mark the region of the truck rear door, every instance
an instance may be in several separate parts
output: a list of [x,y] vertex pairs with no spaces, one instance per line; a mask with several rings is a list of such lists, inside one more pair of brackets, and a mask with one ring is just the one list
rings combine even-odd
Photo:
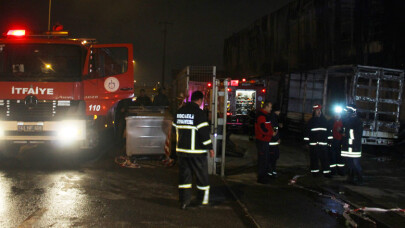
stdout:
[[353,96],[356,101],[359,116],[364,120],[363,144],[382,145],[390,145],[396,137],[400,126],[399,119],[402,91],[404,80],[404,72],[400,70],[365,66],[358,66],[354,78],[354,85]]

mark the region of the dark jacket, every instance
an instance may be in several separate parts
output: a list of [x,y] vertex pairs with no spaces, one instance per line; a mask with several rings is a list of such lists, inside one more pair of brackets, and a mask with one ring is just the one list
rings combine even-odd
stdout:
[[149,97],[145,95],[146,96],[141,96],[137,97],[136,102],[135,100],[135,105],[140,106],[151,106],[152,104],[152,103]]
[[320,117],[313,116],[308,122],[304,135],[304,141],[308,143],[311,146],[321,145],[325,146],[328,145],[328,139],[331,135],[331,131],[328,123],[326,119],[322,114]]
[[350,117],[346,119],[343,123],[343,127],[344,135],[345,135],[342,139],[342,145],[341,156],[344,157],[357,158],[361,157],[362,142],[363,124],[361,120],[357,116],[355,117]]
[[271,138],[272,138],[273,132],[272,125],[271,125],[269,113],[268,113],[262,109],[260,110],[259,110],[256,116],[255,129],[255,133],[256,139],[262,141],[266,142],[270,142]]
[[206,154],[208,150],[212,149],[212,143],[210,137],[210,127],[206,115],[203,110],[201,110],[197,104],[193,102],[189,102],[179,109],[175,116],[172,124],[176,131],[177,140],[176,149],[178,156],[207,156]]
[[153,101],[153,105],[156,106],[169,106],[169,101],[166,95],[161,93],[157,94],[159,95],[156,95]]
[[273,112],[270,115],[270,120],[272,128],[274,132],[278,130],[278,134],[272,137],[270,141],[270,146],[274,146],[278,145],[278,141],[280,138],[280,131],[279,126],[278,115]]

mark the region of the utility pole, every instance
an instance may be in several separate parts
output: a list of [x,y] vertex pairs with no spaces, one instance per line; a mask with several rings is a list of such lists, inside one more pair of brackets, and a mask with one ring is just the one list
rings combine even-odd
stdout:
[[163,47],[162,64],[162,78],[161,83],[162,81],[162,87],[164,87],[165,81],[165,74],[166,56],[166,49],[167,31],[167,25],[172,25],[172,23],[165,21],[163,22],[159,22],[159,24],[164,26],[163,35]]
[[48,21],[48,31],[52,31],[50,30],[51,16],[51,1],[53,0],[49,0],[49,6]]

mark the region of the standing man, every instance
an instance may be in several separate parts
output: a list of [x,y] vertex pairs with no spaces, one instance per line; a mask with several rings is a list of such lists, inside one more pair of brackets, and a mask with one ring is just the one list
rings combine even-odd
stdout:
[[142,89],[140,90],[140,94],[137,98],[135,102],[135,105],[140,106],[151,106],[152,104],[151,100],[146,94],[144,89]]
[[274,133],[269,143],[269,166],[268,175],[273,177],[277,177],[276,166],[277,161],[279,157],[280,132],[279,117],[281,108],[280,107],[277,103],[272,106],[272,111],[270,115],[270,120]]
[[311,172],[314,176],[318,176],[320,172],[319,165],[319,159],[322,167],[322,172],[325,177],[331,177],[331,173],[329,165],[327,153],[328,153],[328,137],[330,134],[330,130],[328,130],[328,123],[326,119],[322,114],[322,106],[318,104],[313,106],[313,117],[309,121],[305,132],[304,141],[308,142],[310,154],[310,164]]
[[208,177],[208,168],[207,153],[209,150],[210,157],[214,157],[214,152],[212,148],[212,143],[210,137],[210,128],[205,113],[199,108],[203,102],[203,93],[199,91],[192,92],[191,101],[180,108],[175,116],[173,124],[172,124],[176,131],[176,150],[178,158],[179,168],[179,196],[181,209],[186,209],[190,204],[191,200],[193,175],[195,176],[198,192],[197,199],[200,201],[199,204],[204,205],[208,205],[209,201],[209,191],[210,187]]
[[332,173],[332,175],[338,174],[342,176],[344,175],[344,167],[345,165],[343,160],[341,156],[342,138],[343,137],[342,132],[343,134],[343,125],[341,115],[342,109],[340,106],[335,108],[335,113],[332,128],[332,139],[329,157],[330,161],[330,166]]
[[263,109],[259,110],[256,117],[255,130],[257,153],[258,170],[257,179],[257,183],[268,184],[269,182],[269,177],[267,173],[269,169],[269,152],[270,148],[269,144],[273,135],[273,131],[272,126],[270,122],[270,117],[269,115],[271,111],[272,107],[272,103],[266,100],[263,104]]
[[158,95],[155,96],[153,102],[153,106],[165,106],[165,107],[169,106],[169,102],[168,98],[165,93],[165,88],[163,87],[158,89]]
[[[348,174],[348,182],[356,184],[362,184],[363,181],[362,170],[360,163],[362,144],[362,140],[363,124],[361,120],[357,117],[355,105],[348,105],[345,110],[347,114],[347,119],[344,121],[343,126],[344,132],[343,136],[341,156],[345,158]],[[355,182],[355,176],[357,176],[357,180]]]

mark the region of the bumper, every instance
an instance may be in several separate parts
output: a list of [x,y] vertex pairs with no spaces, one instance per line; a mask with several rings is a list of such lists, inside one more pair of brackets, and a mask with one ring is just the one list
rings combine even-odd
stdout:
[[0,121],[0,141],[6,141],[16,143],[41,143],[49,141],[58,141],[65,142],[80,141],[86,139],[86,120],[66,120],[64,121],[53,121],[33,122],[11,121]]

